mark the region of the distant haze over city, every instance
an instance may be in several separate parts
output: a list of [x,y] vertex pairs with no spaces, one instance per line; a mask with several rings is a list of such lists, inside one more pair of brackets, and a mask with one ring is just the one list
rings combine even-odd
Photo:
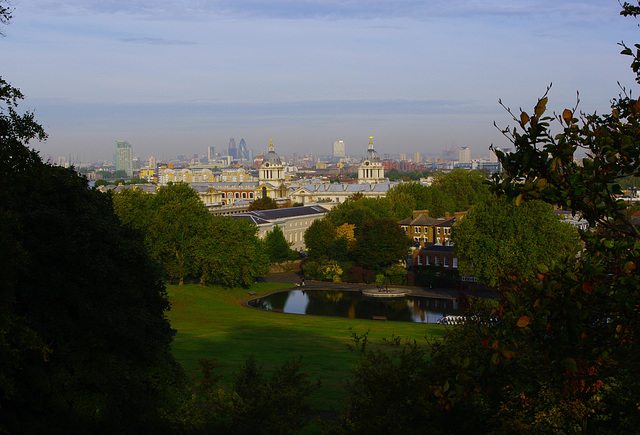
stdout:
[[636,21],[620,17],[618,0],[427,1],[333,0],[247,2],[243,1],[192,2],[125,0],[90,2],[73,0],[14,2],[14,18],[0,41],[3,58],[2,76],[26,95],[21,108],[33,110],[51,137],[45,144],[32,144],[46,157],[68,156],[78,162],[113,160],[116,139],[131,143],[135,157],[169,159],[179,155],[206,155],[209,145],[220,151],[227,149],[230,138],[244,138],[249,149],[266,151],[272,138],[277,153],[330,155],[333,141],[344,140],[348,155],[364,154],[371,135],[378,154],[409,154],[436,155],[446,149],[468,147],[472,155],[487,154],[489,145],[510,146],[493,124],[504,127],[515,123],[497,102],[500,98],[515,111],[520,107],[529,111],[551,82],[549,108],[558,111],[576,106],[576,91],[580,91],[580,110],[606,112],[611,98],[619,94],[618,82],[630,89],[634,84],[629,57],[621,56],[618,41],[631,45],[640,40]]

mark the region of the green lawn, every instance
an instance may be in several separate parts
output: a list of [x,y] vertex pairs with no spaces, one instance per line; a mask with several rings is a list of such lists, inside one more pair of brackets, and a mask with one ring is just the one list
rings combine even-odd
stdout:
[[374,343],[382,343],[382,338],[389,338],[393,335],[424,341],[424,337],[439,338],[445,331],[444,326],[407,323],[296,315],[268,312],[242,307],[239,302],[248,297],[249,290],[261,294],[288,287],[287,285],[274,283],[256,283],[249,289],[230,289],[219,287],[200,287],[196,285],[168,286],[168,292],[172,307],[168,317],[177,333],[173,346],[174,355],[190,375],[197,375],[199,370],[198,359],[216,359],[221,366],[220,372],[223,376],[223,382],[230,380],[240,365],[251,355],[269,371],[294,356],[302,356],[303,369],[314,379],[319,379],[322,384],[309,400],[314,410],[337,411],[340,407],[340,400],[344,395],[343,380],[349,375],[355,356],[346,346],[351,342],[350,328],[359,334],[369,331],[369,339]]

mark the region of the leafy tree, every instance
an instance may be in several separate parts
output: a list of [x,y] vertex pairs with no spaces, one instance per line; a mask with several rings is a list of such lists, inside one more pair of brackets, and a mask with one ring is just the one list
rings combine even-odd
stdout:
[[290,248],[290,243],[286,241],[286,239],[282,230],[277,224],[273,229],[273,230],[267,233],[264,240],[265,251],[271,263],[278,263],[299,258],[298,254]]
[[125,225],[142,230],[146,229],[151,223],[154,214],[157,210],[154,205],[152,196],[139,189],[124,189],[111,197],[115,212],[120,218]]
[[217,282],[227,286],[233,286],[237,285],[248,286],[253,283],[255,277],[267,272],[269,261],[264,248],[264,243],[257,237],[258,229],[256,225],[247,220],[235,220],[230,217],[218,217],[210,216],[207,233],[209,237],[205,239],[203,254],[199,256],[199,266],[202,286],[207,281]]
[[376,272],[381,272],[386,268],[406,258],[409,248],[414,243],[397,224],[395,219],[383,218],[366,221],[357,239],[355,253],[358,263]]
[[502,276],[517,273],[525,279],[537,273],[538,264],[548,264],[568,255],[576,254],[579,248],[577,229],[570,225],[562,222],[552,211],[551,206],[540,201],[525,202],[518,206],[503,199],[496,199],[472,207],[467,216],[454,226],[452,237],[456,254],[461,261],[461,269],[472,274],[494,288]]
[[170,279],[178,278],[182,284],[187,276],[200,276],[200,283],[203,287],[209,281],[229,285],[250,285],[254,277],[267,271],[268,261],[264,251],[264,245],[257,237],[257,227],[251,223],[226,217],[216,217],[210,214],[200,200],[196,192],[185,183],[172,183],[159,189],[156,194],[145,193],[136,189],[125,189],[113,196],[114,207],[123,222],[129,226],[142,231],[152,256],[162,264],[164,272]]
[[[503,277],[497,284],[502,296],[494,304],[477,307],[474,321],[454,330],[435,354],[433,362],[453,363],[455,371],[441,377],[436,392],[449,408],[473,404],[486,406],[484,414],[496,432],[582,432],[607,433],[635,432],[639,424],[640,348],[638,339],[640,323],[640,278],[637,267],[640,251],[638,230],[625,215],[626,203],[619,198],[621,177],[640,175],[640,104],[623,90],[622,95],[612,101],[611,111],[602,115],[578,113],[576,108],[563,110],[559,115],[547,115],[548,91],[530,111],[512,115],[517,127],[504,129],[504,134],[512,141],[515,151],[510,153],[497,152],[505,174],[494,176],[494,190],[521,208],[534,199],[574,211],[604,232],[580,232],[584,248],[580,256],[537,265],[537,273],[527,278],[516,272]],[[640,44],[634,51],[623,45],[623,54],[633,56],[632,68],[640,84]],[[623,14],[637,16],[640,9],[625,2]],[[558,125],[560,133],[552,132],[551,125]],[[463,349],[465,353],[454,360],[455,353]],[[586,156],[576,163],[576,154]]]
[[[0,4],[0,25],[8,25],[13,17],[12,15],[13,11],[9,3],[4,0]],[[0,27],[0,36],[5,36],[5,34]]]
[[253,211],[264,210],[277,209],[278,205],[274,199],[269,197],[262,197],[253,201],[249,206],[248,210]]
[[406,211],[409,207],[414,206],[412,210],[428,210],[431,217],[444,217],[446,212],[451,213],[462,210],[457,210],[453,199],[445,194],[440,190],[433,186],[426,186],[416,182],[400,184],[391,189],[387,194],[387,198],[394,203],[403,203],[408,205],[403,208],[404,213],[400,218],[410,217],[412,215]]
[[153,199],[155,213],[151,216],[152,222],[147,231],[148,239],[153,247],[152,251],[162,265],[170,280],[178,277],[181,286],[185,277],[198,273],[198,258],[202,253],[204,241],[206,237],[207,221],[211,216],[195,191],[185,183],[174,183],[159,188]]
[[355,233],[357,237],[365,222],[373,219],[382,218],[397,218],[392,201],[385,198],[374,198],[358,197],[360,198],[350,199],[338,205],[329,211],[325,218],[331,221],[337,227],[346,223],[355,225]]
[[485,174],[479,171],[469,171],[461,169],[454,169],[450,174],[438,174],[432,186],[437,189],[454,203],[454,211],[465,211],[469,210],[471,206],[481,203],[489,199],[490,195],[489,188]]
[[4,255],[0,256],[0,270],[4,272],[0,308],[0,425],[3,431],[14,433],[69,433],[154,431],[161,427],[160,409],[166,406],[170,388],[180,377],[180,371],[172,357],[170,348],[173,332],[164,314],[169,307],[157,264],[150,259],[137,232],[121,225],[107,196],[89,188],[86,179],[72,170],[46,164],[27,144],[32,140],[44,140],[46,135],[31,113],[18,114],[16,107],[23,94],[0,77],[0,239]]
[[328,257],[328,249],[331,243],[336,237],[336,227],[331,221],[325,218],[320,219],[316,219],[305,232],[304,236],[305,242],[308,252],[308,258],[311,260],[318,260]]

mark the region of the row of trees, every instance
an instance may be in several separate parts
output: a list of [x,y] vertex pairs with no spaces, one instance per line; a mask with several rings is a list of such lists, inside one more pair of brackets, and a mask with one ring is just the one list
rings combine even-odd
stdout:
[[257,227],[248,220],[235,220],[229,217],[218,217],[210,214],[194,190],[185,183],[176,183],[158,188],[155,194],[146,193],[136,189],[125,189],[113,195],[113,202],[115,211],[125,225],[141,230],[151,256],[160,263],[164,272],[170,281],[177,280],[181,286],[186,277],[197,276],[204,287],[206,281],[228,285],[249,285],[255,276],[266,272],[269,261],[262,241],[257,238]]

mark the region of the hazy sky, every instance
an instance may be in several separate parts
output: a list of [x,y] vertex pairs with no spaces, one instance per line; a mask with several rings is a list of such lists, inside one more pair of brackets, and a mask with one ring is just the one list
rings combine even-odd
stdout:
[[0,39],[1,75],[27,96],[21,108],[33,110],[50,135],[48,142],[36,145],[44,157],[71,156],[82,161],[113,158],[115,139],[128,140],[139,157],[171,158],[178,154],[205,154],[207,145],[226,150],[230,138],[245,138],[249,149],[265,150],[273,137],[277,152],[329,154],[332,141],[344,139],[349,154],[364,154],[371,135],[378,153],[439,153],[445,148],[469,146],[474,154],[488,154],[488,145],[508,146],[493,124],[510,125],[510,118],[498,104],[499,97],[510,107],[530,109],[552,82],[549,107],[558,111],[574,105],[579,90],[582,111],[607,111],[610,99],[619,93],[617,81],[631,89],[634,83],[629,57],[621,56],[617,42],[640,43],[640,32],[634,19],[620,17],[618,0],[105,0],[10,0],[15,7],[14,19]]

